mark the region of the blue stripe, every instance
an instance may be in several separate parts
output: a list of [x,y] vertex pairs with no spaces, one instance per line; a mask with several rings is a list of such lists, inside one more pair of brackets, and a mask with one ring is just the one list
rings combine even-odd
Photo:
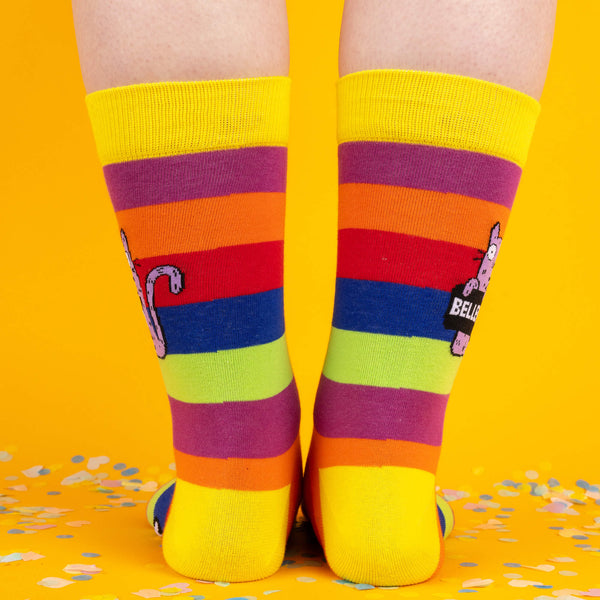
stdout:
[[284,332],[283,299],[282,287],[260,293],[176,306],[157,308],[157,313],[166,341],[168,354],[183,354],[209,352],[245,347],[268,343],[280,338]]
[[445,328],[443,324],[444,316],[451,296],[449,292],[394,283],[342,278],[336,280],[336,289],[333,324],[336,328],[354,331],[406,336],[415,336],[447,341],[453,341],[456,332]]

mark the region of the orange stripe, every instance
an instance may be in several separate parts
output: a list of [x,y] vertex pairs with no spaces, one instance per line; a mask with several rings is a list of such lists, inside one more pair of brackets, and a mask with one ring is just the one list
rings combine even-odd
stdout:
[[400,233],[459,244],[470,247],[486,249],[489,241],[490,229],[498,221],[505,226],[510,210],[496,203],[458,194],[378,184],[348,183],[339,185],[339,229],[358,228]]
[[426,444],[401,440],[378,440],[351,438],[331,438],[322,436],[314,430],[316,455],[314,459],[314,466],[318,468],[324,468],[336,466],[395,466],[418,468],[435,474],[440,452],[440,446],[433,446]]
[[271,490],[280,489],[292,483],[301,460],[299,438],[293,444],[285,453],[276,457],[260,459],[236,458],[223,459],[193,456],[174,449],[177,477],[194,484],[217,489],[256,490]]
[[249,193],[189,200],[128,209],[117,212],[117,219],[128,238],[133,258],[144,258],[153,256],[209,250],[221,247],[283,240],[284,225],[285,194],[280,192]]

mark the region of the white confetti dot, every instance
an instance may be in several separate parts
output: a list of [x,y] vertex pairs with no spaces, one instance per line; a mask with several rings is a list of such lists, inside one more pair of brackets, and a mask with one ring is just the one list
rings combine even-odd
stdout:
[[297,577],[296,580],[300,582],[305,582],[307,583],[316,582],[316,579],[311,577]]
[[577,572],[564,570],[565,571],[561,571],[557,572],[561,575],[566,576],[577,576],[578,574]]
[[533,480],[537,479],[539,476],[538,472],[537,472],[534,470],[529,470],[525,472],[525,475],[528,479]]

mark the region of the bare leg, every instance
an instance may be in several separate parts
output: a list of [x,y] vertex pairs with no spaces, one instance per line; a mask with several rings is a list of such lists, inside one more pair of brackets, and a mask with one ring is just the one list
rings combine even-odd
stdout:
[[506,85],[540,99],[547,71],[552,43],[557,0],[346,0],[341,27],[339,63],[340,76],[356,71],[372,69],[406,69],[442,72],[469,76]]
[[88,93],[101,89],[146,82],[203,80],[287,75],[289,64],[289,44],[285,0],[179,0],[175,3],[169,0],[72,0],[76,34],[83,79]]

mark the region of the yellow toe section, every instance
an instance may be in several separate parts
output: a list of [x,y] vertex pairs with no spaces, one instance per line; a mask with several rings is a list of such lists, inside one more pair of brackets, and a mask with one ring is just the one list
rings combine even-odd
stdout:
[[256,580],[269,576],[279,569],[284,555],[287,533],[290,486],[275,490],[255,491],[207,488],[178,479],[163,538],[163,553],[166,561],[175,571],[186,576],[204,580],[236,582]]
[[335,466],[320,469],[319,478],[325,554],[330,567],[340,577],[354,582],[385,586],[409,585],[426,580],[433,575],[441,559],[441,546],[437,510],[434,493],[435,475],[419,469],[393,466],[373,467],[349,466]]

